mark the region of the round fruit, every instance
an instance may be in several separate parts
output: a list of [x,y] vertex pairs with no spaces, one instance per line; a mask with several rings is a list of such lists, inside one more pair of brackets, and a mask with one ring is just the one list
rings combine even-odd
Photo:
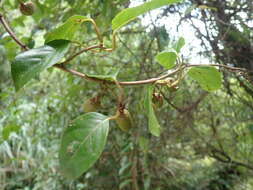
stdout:
[[124,110],[117,110],[117,118],[115,120],[118,126],[122,131],[127,132],[131,129],[133,125],[131,116],[128,110],[126,109],[122,109]]
[[96,112],[101,106],[101,104],[99,100],[95,97],[96,98],[93,98],[89,99],[84,102],[83,107],[84,112]]
[[22,14],[28,16],[33,15],[35,11],[35,5],[31,2],[27,2],[25,3],[20,3],[19,9]]

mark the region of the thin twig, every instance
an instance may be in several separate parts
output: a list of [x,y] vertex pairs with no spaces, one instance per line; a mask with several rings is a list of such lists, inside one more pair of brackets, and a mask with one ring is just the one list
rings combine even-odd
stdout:
[[8,33],[11,37],[22,49],[26,50],[30,49],[18,39],[11,28],[10,27],[9,25],[2,14],[0,14],[0,21],[3,26]]
[[190,64],[185,67],[197,67],[206,66],[221,67],[228,69],[228,70],[237,71],[249,73],[253,73],[253,70],[247,70],[243,68],[234,67],[220,64]]
[[99,48],[103,48],[102,47],[101,45],[93,45],[95,46],[91,46],[83,49],[78,52],[65,60],[65,61],[59,64],[64,64],[68,63],[74,59],[76,57],[82,54],[83,53],[88,51],[91,50]]
[[[155,83],[156,81],[161,80],[168,77],[172,76],[178,72],[179,72],[179,69],[177,69],[170,73],[168,73],[166,74],[156,78],[146,79],[147,80],[131,81],[124,81],[118,82],[118,84],[123,86],[138,85],[142,85]],[[65,68],[63,64],[57,64],[53,66],[64,71],[70,73],[74,75],[85,79],[91,81],[105,83],[115,84],[116,86],[116,82],[112,81],[109,81],[92,77],[90,77],[85,74],[72,69],[69,69]]]

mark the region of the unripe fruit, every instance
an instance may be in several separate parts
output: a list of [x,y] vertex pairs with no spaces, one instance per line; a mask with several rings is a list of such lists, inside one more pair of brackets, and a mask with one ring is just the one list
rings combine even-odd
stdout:
[[117,110],[117,114],[116,112],[117,118],[115,120],[118,126],[122,131],[127,132],[131,129],[133,125],[131,116],[128,110],[126,109],[122,109],[124,110]]
[[158,109],[162,107],[163,103],[163,96],[159,93],[153,93],[152,101],[153,103],[153,107],[156,109]]
[[19,9],[22,14],[28,16],[33,15],[35,11],[35,5],[31,2],[27,2],[25,3],[20,3]]
[[100,100],[96,97],[94,98],[89,99],[84,102],[83,107],[84,112],[96,112],[97,110],[101,108],[101,104]]

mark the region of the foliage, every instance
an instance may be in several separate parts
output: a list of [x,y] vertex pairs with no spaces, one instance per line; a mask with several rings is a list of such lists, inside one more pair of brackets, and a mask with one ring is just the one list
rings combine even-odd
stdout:
[[[35,13],[31,16],[20,15],[18,1],[5,0],[0,3],[1,26],[6,26],[3,19],[8,19],[7,25],[11,26],[15,33],[11,34],[6,28],[0,27],[1,54],[0,77],[0,132],[2,133],[0,149],[1,154],[0,185],[3,189],[157,189],[234,189],[242,187],[249,190],[252,186],[252,133],[251,128],[253,111],[251,103],[252,97],[240,83],[249,80],[241,77],[237,78],[237,73],[241,72],[247,75],[247,70],[223,64],[189,64],[187,58],[183,59],[185,39],[181,37],[172,41],[172,36],[163,27],[154,25],[146,30],[138,19],[133,18],[159,7],[161,12],[170,8],[183,6],[184,3],[170,5],[180,1],[150,1],[133,8],[127,8],[129,2],[124,0],[108,1],[61,1],[61,3],[51,0],[33,1],[36,5]],[[133,126],[129,132],[125,133],[116,128],[116,121],[122,110],[128,110],[133,117]],[[98,113],[83,113],[83,103],[88,100],[97,101],[102,104],[96,108]],[[165,102],[156,107],[154,101],[155,97],[161,97]],[[24,45],[18,43],[13,40],[16,36]],[[198,6],[204,11],[209,7]],[[226,80],[231,85],[227,90]],[[167,40],[161,42],[165,35]],[[246,43],[243,39],[240,43]]]

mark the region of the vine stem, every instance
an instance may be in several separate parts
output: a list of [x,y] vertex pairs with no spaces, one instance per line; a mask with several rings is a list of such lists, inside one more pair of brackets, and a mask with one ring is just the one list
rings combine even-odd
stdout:
[[65,61],[59,64],[64,64],[68,63],[74,59],[76,57],[82,54],[83,53],[88,51],[91,50],[99,48],[103,48],[102,47],[101,45],[93,45],[95,46],[91,46],[83,49],[78,52],[65,60]]
[[168,77],[173,75],[177,73],[181,69],[177,69],[171,72],[156,78],[146,79],[147,80],[131,81],[120,81],[116,82],[112,81],[109,81],[101,79],[90,77],[85,74],[72,69],[69,69],[65,68],[63,64],[57,64],[53,66],[56,67],[66,72],[70,73],[74,75],[85,79],[88,80],[96,82],[107,83],[113,84],[117,85],[117,83],[122,86],[131,86],[142,85],[155,83],[156,81],[161,80]]
[[208,66],[221,67],[225,68],[229,70],[235,71],[239,71],[249,73],[253,73],[253,70],[247,70],[243,68],[234,67],[220,64],[191,64],[186,66],[187,67],[193,67]]

